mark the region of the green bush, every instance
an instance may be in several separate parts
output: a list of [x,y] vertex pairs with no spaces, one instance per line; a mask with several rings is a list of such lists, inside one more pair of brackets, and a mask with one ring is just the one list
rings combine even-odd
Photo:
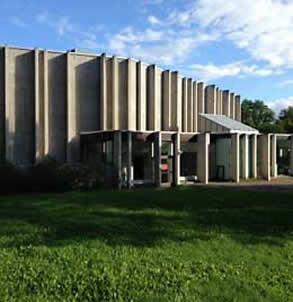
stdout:
[[24,192],[63,192],[73,190],[89,190],[113,187],[115,183],[114,179],[111,175],[112,167],[104,164],[91,163],[87,165],[81,164],[69,165],[71,164],[61,164],[50,158],[48,158],[36,164],[26,168],[17,167],[10,163],[6,162],[2,162],[0,165],[0,193],[4,194]]

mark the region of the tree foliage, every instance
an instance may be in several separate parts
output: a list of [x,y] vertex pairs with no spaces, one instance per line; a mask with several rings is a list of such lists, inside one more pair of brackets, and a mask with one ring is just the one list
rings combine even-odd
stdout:
[[242,104],[242,122],[252,127],[257,129],[261,132],[265,133],[276,132],[280,132],[280,126],[276,122],[275,115],[274,111],[269,108],[263,101],[259,100],[253,101],[245,99]]

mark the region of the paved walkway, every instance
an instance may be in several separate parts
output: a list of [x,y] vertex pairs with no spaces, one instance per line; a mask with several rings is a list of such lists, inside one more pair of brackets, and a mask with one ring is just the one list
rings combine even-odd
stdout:
[[278,178],[274,179],[270,182],[265,181],[261,180],[242,182],[238,184],[229,182],[210,182],[208,186],[215,187],[223,187],[240,189],[244,190],[265,191],[292,191],[293,193],[293,177],[285,176],[279,176]]

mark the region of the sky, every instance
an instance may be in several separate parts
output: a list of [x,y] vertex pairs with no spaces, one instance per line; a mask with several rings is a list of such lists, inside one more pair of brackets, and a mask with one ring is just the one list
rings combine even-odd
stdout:
[[264,100],[277,114],[282,109],[293,105],[293,0],[119,0],[85,0],[81,1],[55,0],[46,1],[28,0],[0,0],[0,44],[61,50],[68,50],[74,48],[86,49],[98,53],[136,58],[151,64],[156,64],[162,68],[179,71],[181,75],[211,84],[215,84],[222,89],[229,89],[244,98]]

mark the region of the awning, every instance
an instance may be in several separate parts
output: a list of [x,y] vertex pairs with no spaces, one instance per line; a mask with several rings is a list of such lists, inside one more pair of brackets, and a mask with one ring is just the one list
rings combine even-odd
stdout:
[[228,117],[223,115],[207,114],[199,114],[205,127],[204,127],[206,132],[223,133],[233,133],[254,134],[259,134],[259,131],[236,120],[234,120]]

